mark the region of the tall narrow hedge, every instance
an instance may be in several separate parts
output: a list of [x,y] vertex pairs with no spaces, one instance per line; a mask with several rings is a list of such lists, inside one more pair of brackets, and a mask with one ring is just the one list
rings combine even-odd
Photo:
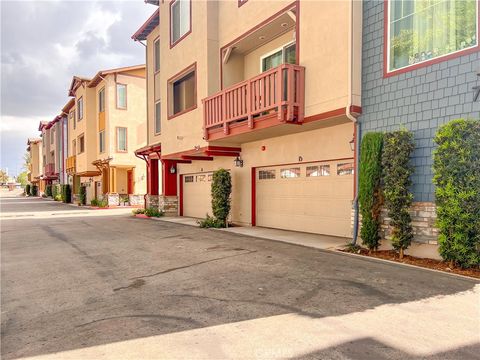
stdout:
[[461,119],[452,121],[439,128],[434,139],[438,146],[434,153],[434,161],[433,166],[434,174],[433,181],[436,186],[435,192],[437,209],[437,226],[439,230],[439,251],[443,259],[464,268],[480,266],[480,120],[468,120]]
[[38,196],[38,186],[36,185],[32,185],[30,189],[30,195],[33,196]]
[[359,192],[358,197],[362,222],[360,233],[362,239],[362,243],[368,247],[370,251],[377,250],[380,241],[379,230],[380,226],[379,217],[382,204],[381,178],[382,172],[381,163],[381,159],[383,143],[383,133],[367,133],[363,138],[361,144],[359,182]]
[[231,204],[231,192],[232,190],[231,173],[224,169],[219,169],[213,173],[212,183],[211,187],[212,203],[212,209],[214,217],[221,222],[226,225],[227,219],[230,212]]
[[47,197],[51,197],[53,196],[52,185],[48,184],[47,186],[46,184],[45,190],[45,194]]
[[30,184],[26,184],[25,189],[25,193],[26,195],[30,195],[30,190],[31,186]]
[[62,186],[62,198],[64,203],[71,203],[71,188],[69,184],[65,184],[63,185]]
[[407,130],[400,130],[384,134],[384,141],[382,158],[383,180],[383,191],[385,203],[392,228],[392,246],[399,252],[400,258],[403,258],[404,250],[409,247],[414,236],[409,210],[413,200],[413,195],[410,189],[412,183],[410,178],[414,169],[410,162],[410,158],[414,148],[414,143],[413,134]]
[[78,200],[81,205],[86,205],[87,196],[86,191],[86,186],[82,185],[81,185],[79,189],[79,195],[78,193],[79,200]]

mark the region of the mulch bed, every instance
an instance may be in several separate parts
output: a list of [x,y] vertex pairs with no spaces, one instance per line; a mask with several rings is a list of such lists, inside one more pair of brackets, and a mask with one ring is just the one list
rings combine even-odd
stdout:
[[[439,260],[430,259],[426,258],[419,258],[407,255],[404,255],[404,258],[400,260],[397,253],[392,250],[384,250],[369,254],[367,249],[360,249],[359,252],[354,252],[360,255],[378,258],[386,260],[408,264],[421,267],[428,268],[445,272],[457,274],[461,275],[480,279],[480,269],[463,269],[456,267],[450,268],[449,264]],[[342,251],[348,252],[346,249]]]

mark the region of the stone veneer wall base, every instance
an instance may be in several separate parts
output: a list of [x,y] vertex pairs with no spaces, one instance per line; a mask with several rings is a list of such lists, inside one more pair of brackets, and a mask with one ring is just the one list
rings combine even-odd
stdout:
[[[436,207],[434,203],[430,202],[414,202],[411,207],[410,214],[412,218],[412,223],[414,234],[414,242],[420,244],[438,245],[438,230],[435,226],[436,216]],[[380,235],[382,240],[390,240],[391,238],[392,229],[390,225],[390,219],[387,213],[387,209],[383,207],[380,217],[381,222]],[[354,212],[352,208],[351,223],[351,227],[353,228]],[[360,218],[359,229],[361,226],[361,220]]]

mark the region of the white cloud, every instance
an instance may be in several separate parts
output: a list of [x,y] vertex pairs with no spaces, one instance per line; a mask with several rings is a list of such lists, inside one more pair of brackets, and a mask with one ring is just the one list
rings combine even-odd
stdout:
[[154,6],[145,5],[142,1],[6,1],[0,0],[1,72],[1,115],[0,130],[2,157],[2,166],[16,167],[14,162],[20,161],[26,146],[27,137],[38,136],[38,121],[43,120],[51,120],[68,101],[67,92],[73,75],[92,76],[99,70],[144,63],[144,49],[129,38],[155,10]]

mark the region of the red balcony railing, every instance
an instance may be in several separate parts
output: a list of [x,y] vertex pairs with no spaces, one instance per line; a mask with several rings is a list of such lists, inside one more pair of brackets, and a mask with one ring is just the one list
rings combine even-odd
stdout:
[[215,129],[223,128],[224,135],[229,135],[231,125],[245,121],[252,130],[255,125],[255,121],[267,115],[276,114],[279,122],[289,122],[302,123],[304,116],[304,78],[305,68],[297,65],[284,64],[264,72],[260,75],[227,88],[216,94],[202,100],[204,111],[204,125],[205,139],[208,140],[209,132]]
[[49,163],[44,166],[45,171],[45,175],[50,176],[55,174],[55,164],[53,163]]

